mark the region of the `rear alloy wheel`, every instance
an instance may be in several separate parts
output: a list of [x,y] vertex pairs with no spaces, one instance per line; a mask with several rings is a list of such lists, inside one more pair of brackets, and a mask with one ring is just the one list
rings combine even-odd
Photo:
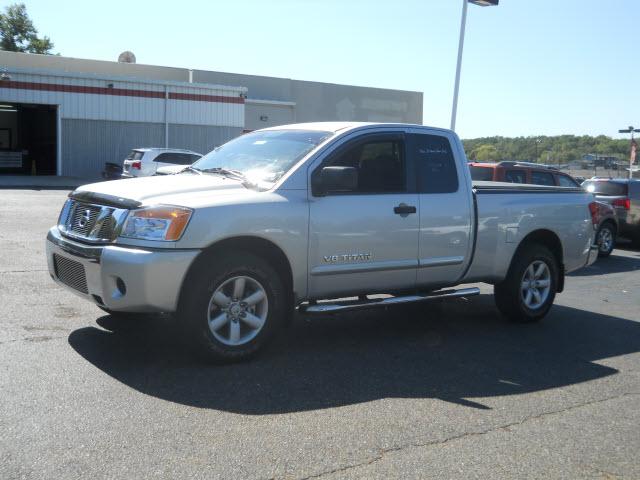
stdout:
[[549,267],[544,261],[536,260],[530,264],[523,274],[520,292],[521,298],[527,308],[531,310],[535,310],[541,307],[546,301],[550,293],[551,281],[551,275]]
[[596,243],[599,249],[598,252],[599,257],[605,257],[609,256],[612,252],[615,246],[615,233],[613,229],[609,223],[606,223],[601,226],[596,235]]
[[544,246],[532,243],[517,251],[514,260],[504,281],[494,287],[495,302],[498,308],[509,320],[520,323],[525,323],[537,321],[543,318],[552,306],[557,289],[559,268],[555,256]]

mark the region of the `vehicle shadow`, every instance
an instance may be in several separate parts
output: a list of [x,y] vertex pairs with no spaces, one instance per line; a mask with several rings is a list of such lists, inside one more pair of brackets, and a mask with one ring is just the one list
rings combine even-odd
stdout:
[[615,249],[623,250],[624,251],[636,253],[640,253],[640,249],[636,246],[630,241],[622,239],[617,239],[616,242]]
[[300,317],[262,355],[247,363],[224,366],[205,365],[194,360],[187,347],[180,347],[173,327],[164,323],[117,333],[93,327],[78,329],[70,334],[68,342],[76,352],[104,372],[126,385],[148,395],[185,405],[251,415],[278,414],[350,405],[385,398],[436,398],[475,408],[489,408],[466,398],[510,395],[566,386],[615,374],[618,370],[594,363],[599,359],[640,351],[640,323],[558,305],[554,306],[548,317],[537,325],[510,325],[498,315],[490,295],[458,299],[439,306],[416,306],[310,320]]
[[[624,255],[616,255],[615,250],[609,257],[604,258],[600,258],[592,265],[588,267],[580,269],[574,272],[568,274],[568,276],[573,277],[604,275],[614,273],[622,273],[640,270],[640,255]],[[633,250],[629,250],[628,251],[633,252]]]

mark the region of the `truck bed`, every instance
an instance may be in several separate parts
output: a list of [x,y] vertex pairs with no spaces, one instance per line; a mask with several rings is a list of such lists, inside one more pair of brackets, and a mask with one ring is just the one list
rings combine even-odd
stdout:
[[504,278],[517,247],[530,232],[544,228],[556,234],[562,245],[564,267],[567,272],[583,267],[592,240],[593,230],[587,205],[591,196],[581,188],[576,188],[482,181],[473,181],[473,188],[477,221],[473,259],[464,281],[499,281]]

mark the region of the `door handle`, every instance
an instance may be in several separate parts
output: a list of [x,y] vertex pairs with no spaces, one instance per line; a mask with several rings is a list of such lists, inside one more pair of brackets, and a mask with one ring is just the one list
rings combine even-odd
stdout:
[[395,207],[394,208],[394,213],[402,216],[406,216],[409,214],[413,214],[417,211],[415,206],[412,206],[402,203],[401,204]]

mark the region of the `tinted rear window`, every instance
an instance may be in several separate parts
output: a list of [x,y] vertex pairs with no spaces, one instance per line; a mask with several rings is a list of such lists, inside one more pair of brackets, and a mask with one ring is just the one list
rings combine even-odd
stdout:
[[142,157],[144,153],[145,152],[143,152],[136,150],[132,150],[126,158],[128,160],[140,160]]
[[504,181],[511,183],[518,183],[522,184],[526,183],[526,174],[524,170],[507,170],[505,173],[505,177]]
[[469,166],[471,174],[472,180],[483,181],[493,181],[493,175],[494,169],[489,167]]
[[555,183],[553,175],[547,172],[543,172],[533,171],[531,174],[531,184],[552,186],[556,184]]
[[571,187],[575,188],[579,186],[578,185],[573,178],[570,177],[566,175],[557,175],[558,181],[560,186],[565,187]]
[[452,193],[458,190],[458,180],[455,162],[450,143],[446,137],[426,134],[411,134],[409,138],[408,152],[415,160],[418,172],[418,188],[420,193]]
[[585,181],[582,185],[583,188],[589,192],[601,195],[610,196],[626,196],[628,191],[627,188],[627,184],[614,182],[602,181]]
[[190,165],[201,157],[187,153],[167,152],[159,154],[154,160],[155,162],[168,163],[179,165]]

